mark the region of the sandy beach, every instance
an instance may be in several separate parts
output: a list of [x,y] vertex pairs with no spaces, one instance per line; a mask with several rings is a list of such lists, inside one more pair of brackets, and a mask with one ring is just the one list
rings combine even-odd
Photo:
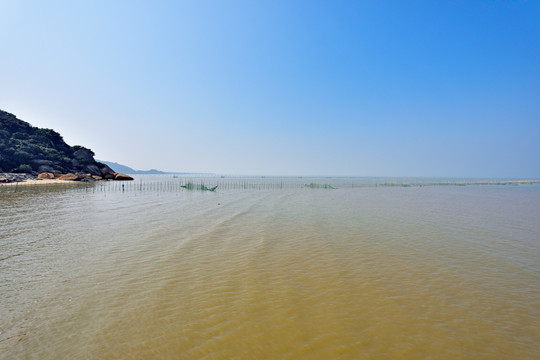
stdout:
[[24,181],[14,182],[4,183],[0,183],[0,186],[18,186],[39,185],[49,185],[53,184],[57,185],[66,184],[75,184],[80,182],[72,181],[68,181],[56,179],[29,179]]

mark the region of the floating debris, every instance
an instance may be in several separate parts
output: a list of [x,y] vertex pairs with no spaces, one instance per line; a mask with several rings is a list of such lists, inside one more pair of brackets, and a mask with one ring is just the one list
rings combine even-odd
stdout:
[[203,184],[194,184],[191,182],[189,182],[184,185],[181,185],[181,187],[186,189],[189,190],[195,190],[208,191],[212,191],[212,192],[216,190],[218,186],[217,185],[213,187],[208,187]]
[[321,184],[315,183],[311,183],[308,185],[305,186],[314,189],[322,188],[323,189],[334,189],[336,188],[329,184]]

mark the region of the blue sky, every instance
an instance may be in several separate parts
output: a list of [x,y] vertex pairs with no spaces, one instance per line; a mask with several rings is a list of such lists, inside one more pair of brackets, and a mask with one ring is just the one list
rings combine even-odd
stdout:
[[233,174],[290,175],[492,177],[540,177],[540,1],[278,1],[58,1],[0,0],[2,27],[0,34],[0,107],[37,126],[56,129],[70,145],[81,144],[94,150],[97,158],[122,163],[137,169],[156,168],[169,171],[210,172]]

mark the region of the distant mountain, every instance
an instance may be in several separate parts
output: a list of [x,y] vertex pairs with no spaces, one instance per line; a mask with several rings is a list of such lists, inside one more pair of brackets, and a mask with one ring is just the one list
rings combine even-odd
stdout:
[[136,170],[128,166],[124,165],[114,162],[99,160],[100,162],[105,164],[117,172],[127,174],[176,174],[178,173],[165,172],[154,169],[146,170]]
[[119,164],[114,162],[110,162],[102,160],[97,160],[107,165],[112,169],[118,172],[120,172],[126,174],[135,174],[136,172],[137,171],[127,166]]

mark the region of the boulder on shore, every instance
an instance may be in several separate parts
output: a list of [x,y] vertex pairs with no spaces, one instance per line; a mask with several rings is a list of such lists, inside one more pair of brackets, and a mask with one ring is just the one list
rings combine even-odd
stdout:
[[116,173],[114,179],[115,180],[122,181],[126,181],[135,180],[132,177],[124,174],[118,173]]
[[55,175],[53,173],[49,172],[41,172],[43,173],[39,173],[37,177],[40,179],[54,179],[55,177]]
[[35,175],[23,173],[0,173],[0,183],[11,183],[22,182],[26,180],[32,180],[36,179]]
[[71,181],[75,181],[79,180],[79,176],[72,173],[69,173],[67,174],[62,175],[58,178],[61,180]]

